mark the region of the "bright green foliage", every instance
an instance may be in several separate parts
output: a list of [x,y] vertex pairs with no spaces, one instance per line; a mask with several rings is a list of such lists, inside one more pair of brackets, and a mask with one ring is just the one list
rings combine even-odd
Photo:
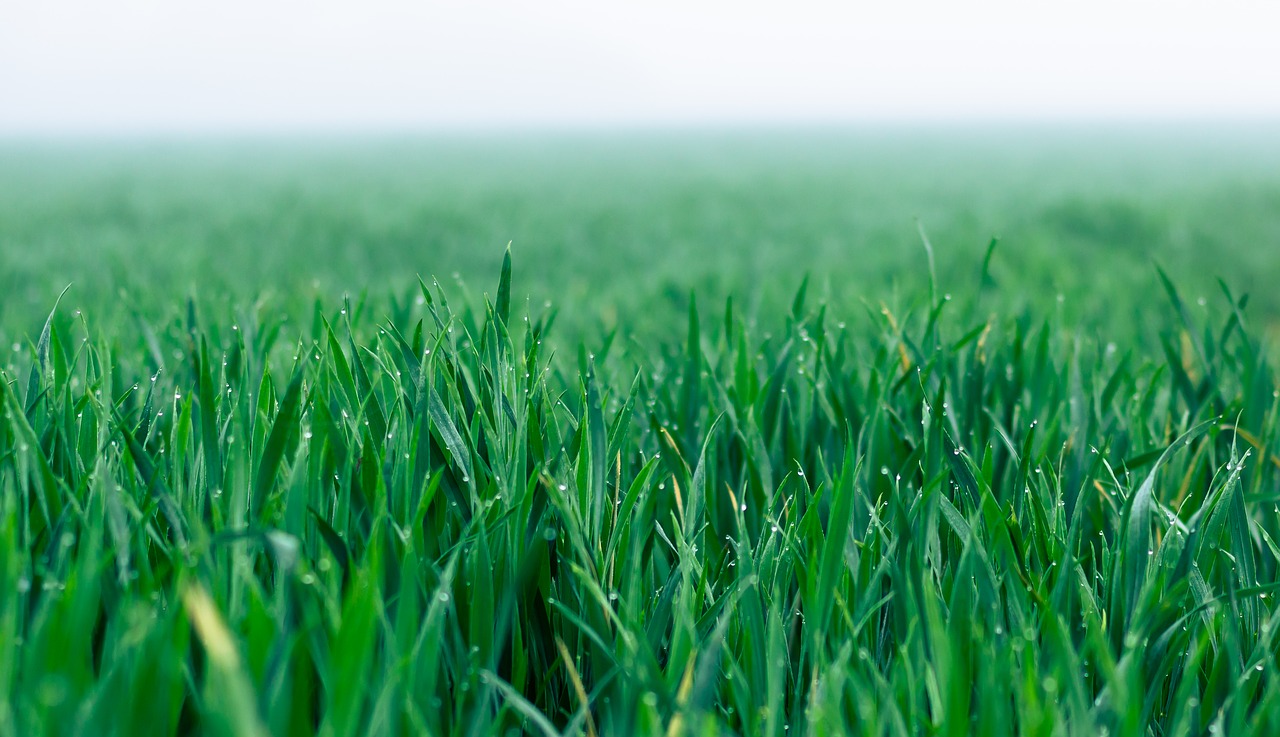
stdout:
[[59,313],[0,389],[0,694],[0,734],[450,735],[1203,734],[1275,734],[1280,727],[1280,578],[1280,437],[1277,375],[1231,295],[1192,318],[1174,288],[1160,353],[1136,353],[1098,342],[1071,324],[990,314],[980,295],[927,295],[899,310],[880,305],[840,322],[802,293],[760,333],[728,305],[716,321],[691,303],[687,333],[648,345],[597,342],[575,356],[550,354],[551,313],[528,313],[513,296],[509,259],[492,305],[452,308],[439,288],[423,286],[419,303],[387,319],[359,304],[317,305],[311,330],[298,334],[263,315],[230,324],[191,304],[184,329],[131,344]]

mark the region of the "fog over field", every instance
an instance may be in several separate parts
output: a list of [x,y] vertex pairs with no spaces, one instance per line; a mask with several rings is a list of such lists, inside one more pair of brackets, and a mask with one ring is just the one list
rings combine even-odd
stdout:
[[546,2],[65,1],[0,7],[0,737],[56,735],[692,737],[696,735],[1280,735],[1280,110],[1277,11],[1262,2],[900,3]]
[[0,11],[0,130],[33,133],[298,130],[359,131],[642,125],[826,123],[922,121],[1275,119],[1280,113],[1280,87],[1274,48],[1280,11],[1262,0],[1189,1],[1087,0],[1063,6],[1002,0],[953,3],[936,0],[878,3],[802,0],[786,3],[660,0],[637,6],[576,0],[451,2],[238,1],[176,4],[134,0],[68,2],[14,3]]

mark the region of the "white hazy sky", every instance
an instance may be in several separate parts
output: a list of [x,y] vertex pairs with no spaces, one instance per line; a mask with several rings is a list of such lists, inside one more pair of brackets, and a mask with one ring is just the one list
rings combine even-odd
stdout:
[[565,0],[474,0],[466,2],[231,0],[208,2],[122,0],[6,0],[0,4],[0,132],[169,131],[296,129],[334,130],[601,125],[830,122],[961,119],[1280,119],[1280,3],[1255,0],[1056,0],[876,0],[872,2],[649,0],[641,3]]

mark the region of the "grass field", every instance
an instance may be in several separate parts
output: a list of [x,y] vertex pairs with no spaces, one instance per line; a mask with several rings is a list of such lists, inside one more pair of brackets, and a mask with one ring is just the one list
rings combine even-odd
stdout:
[[1280,379],[1275,366],[1280,310],[1280,141],[1261,130],[1047,131],[812,132],[352,141],[9,142],[0,147],[0,337],[6,347],[0,405],[0,734],[380,735],[1275,734],[1280,727]]
[[488,287],[508,241],[521,264],[520,297],[554,301],[576,339],[619,326],[626,332],[659,333],[684,316],[690,289],[711,305],[733,293],[754,318],[784,307],[806,273],[815,293],[846,314],[896,293],[916,294],[928,283],[917,220],[932,239],[946,290],[972,293],[990,239],[1002,239],[991,267],[1003,312],[1028,306],[1049,313],[1062,293],[1066,315],[1087,324],[1122,330],[1140,313],[1149,332],[1166,319],[1151,261],[1157,258],[1193,299],[1218,295],[1217,276],[1252,296],[1257,320],[1280,316],[1280,299],[1270,287],[1280,275],[1271,245],[1280,237],[1280,140],[1262,127],[1209,130],[1041,129],[918,131],[546,135],[527,139],[493,136],[392,140],[103,141],[74,144],[0,142],[0,277],[7,292],[0,328],[19,333],[37,332],[55,297],[69,284],[68,307],[89,309],[104,326],[127,304],[158,320],[182,312],[180,298],[194,292],[210,307],[257,302],[307,321],[315,297],[331,301],[345,294],[411,298],[418,274],[438,277],[451,291],[456,273],[476,292]]

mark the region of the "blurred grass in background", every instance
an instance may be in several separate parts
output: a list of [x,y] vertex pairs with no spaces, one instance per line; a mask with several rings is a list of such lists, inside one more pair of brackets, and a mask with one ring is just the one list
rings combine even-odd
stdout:
[[734,293],[749,316],[784,308],[802,277],[812,275],[812,292],[843,308],[890,298],[897,289],[917,290],[928,276],[917,220],[933,242],[946,289],[976,288],[990,238],[1001,238],[990,269],[1003,309],[1051,308],[1126,340],[1163,320],[1160,302],[1144,297],[1158,287],[1152,262],[1159,261],[1193,302],[1218,297],[1217,276],[1253,298],[1251,316],[1274,327],[1280,315],[1280,257],[1280,138],[1266,128],[1109,128],[909,129],[443,136],[394,139],[257,139],[64,142],[10,140],[0,145],[0,280],[8,296],[0,307],[0,330],[10,337],[38,330],[56,295],[70,283],[66,306],[90,310],[103,325],[126,307],[156,322],[180,314],[186,295],[210,305],[250,304],[305,320],[314,301],[367,290],[376,301],[391,292],[412,300],[417,276],[487,284],[509,240],[523,268],[522,287],[533,301],[555,299],[562,337],[582,337],[621,325],[625,334],[661,334],[685,313],[690,289],[711,305]]

